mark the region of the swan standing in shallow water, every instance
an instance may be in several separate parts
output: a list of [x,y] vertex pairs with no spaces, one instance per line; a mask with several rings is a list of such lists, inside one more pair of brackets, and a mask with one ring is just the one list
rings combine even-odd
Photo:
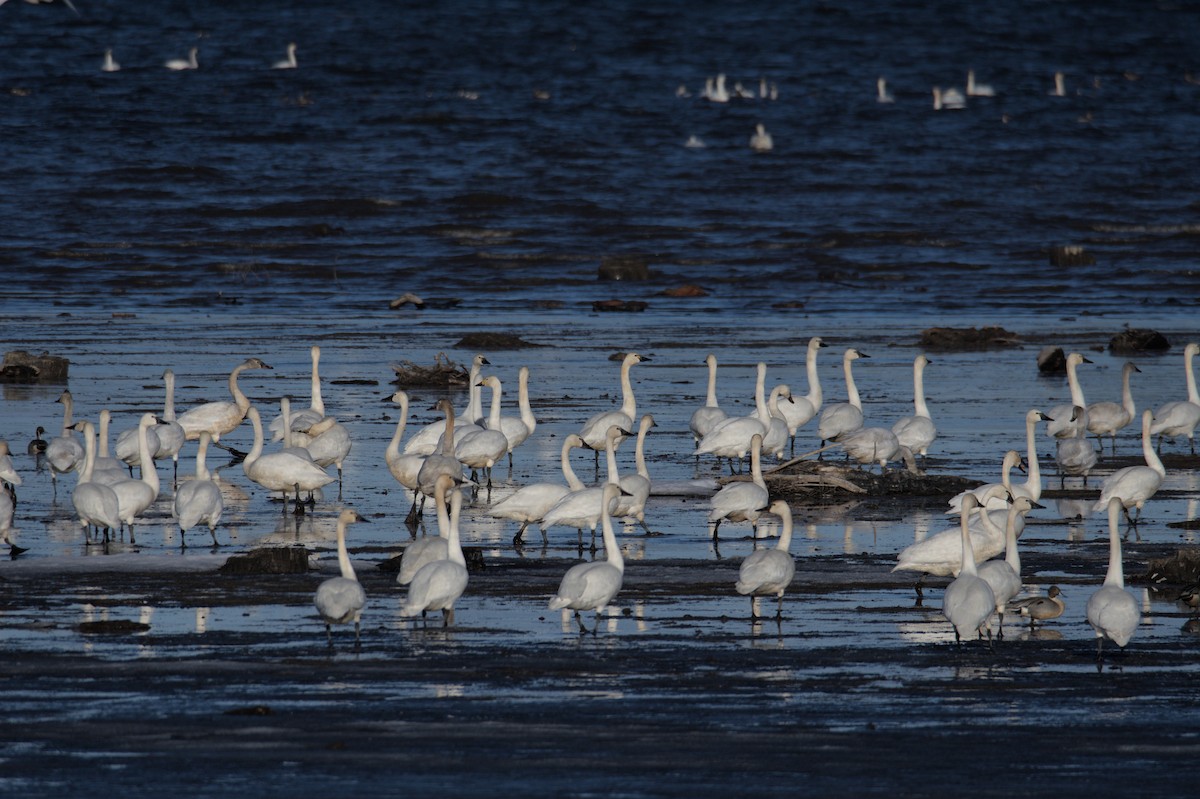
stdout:
[[[651,479],[646,465],[644,448],[647,434],[650,428],[656,425],[651,414],[644,414],[640,421],[635,450],[635,462],[636,472],[619,477],[618,482],[623,492],[612,515],[617,518],[625,518],[630,517],[636,519],[648,536],[653,535],[645,520],[645,506],[651,490]],[[609,469],[616,474],[615,462]]]
[[1102,452],[1103,449],[1103,436],[1108,435],[1112,440],[1112,451],[1115,456],[1115,442],[1117,433],[1129,424],[1137,414],[1136,407],[1131,390],[1130,381],[1132,373],[1141,371],[1133,362],[1126,362],[1122,368],[1122,403],[1107,401],[1096,402],[1087,407],[1087,430],[1096,436]]
[[750,449],[752,482],[735,482],[727,484],[710,499],[710,511],[708,515],[708,521],[713,524],[712,539],[715,547],[718,540],[718,530],[722,521],[741,522],[746,521],[751,523],[755,545],[757,547],[757,521],[761,514],[769,505],[769,495],[761,469],[761,451],[762,435],[756,434],[752,437]]
[[[1098,461],[1097,451],[1084,436],[1069,438],[1056,438],[1056,462],[1060,476],[1060,488],[1065,486],[1065,476],[1082,476],[1086,488],[1088,476]],[[1078,414],[1087,412],[1083,408],[1076,406],[1073,412]]]
[[286,50],[286,57],[282,60],[277,61],[272,65],[272,69],[293,69],[297,68],[296,51],[298,46],[294,43],[288,43]]
[[604,447],[608,430],[614,425],[627,433],[632,431],[637,417],[636,401],[630,378],[630,371],[633,365],[651,360],[636,353],[627,353],[623,359],[620,374],[620,381],[622,396],[621,410],[604,412],[594,415],[586,421],[579,433],[586,446],[596,451],[596,457],[598,463],[599,450]]
[[943,91],[940,87],[935,86],[932,90],[933,100],[933,110],[937,111],[944,110],[961,110],[966,108],[966,99],[959,90],[955,88],[950,88]]
[[[462,481],[463,476],[462,463],[454,456],[455,444],[455,413],[452,405],[448,399],[443,398],[433,407],[445,415],[440,452],[432,453],[426,456],[418,472],[418,489],[426,498],[433,495],[438,475],[446,474],[458,481]],[[424,507],[424,498],[420,506]]]
[[242,463],[243,471],[248,478],[269,491],[281,491],[284,512],[286,512],[288,492],[295,489],[297,512],[303,512],[299,497],[301,490],[312,492],[330,483],[335,479],[310,459],[288,450],[263,455],[263,432],[260,414],[256,408],[250,407],[247,413],[254,430],[254,445]]
[[187,59],[170,59],[164,63],[164,67],[169,70],[175,71],[192,70],[198,69],[198,64],[197,57],[199,48],[193,47],[189,50]]
[[109,530],[118,530],[121,524],[118,497],[109,485],[92,481],[96,452],[96,431],[92,422],[82,421],[75,428],[83,433],[85,454],[80,473],[80,481],[76,486],[72,495],[72,502],[78,516],[80,524],[85,530],[85,542],[90,543],[92,526],[99,533],[102,529],[107,540]]
[[407,519],[415,519],[418,494],[418,479],[419,471],[424,460],[424,456],[401,454],[400,443],[407,424],[409,401],[407,393],[401,390],[393,394],[391,401],[400,405],[400,417],[394,434],[385,452],[385,460],[392,475],[399,484],[413,493],[413,501]]
[[739,569],[739,574],[735,589],[739,594],[751,596],[752,618],[760,617],[758,601],[760,597],[774,595],[778,597],[776,618],[782,618],[783,597],[794,576],[795,564],[789,550],[793,529],[793,520],[790,507],[784,500],[777,500],[769,506],[769,512],[781,518],[781,532],[776,547],[756,550],[744,559]]
[[[582,547],[582,532],[585,527],[592,532],[592,549],[595,550],[595,529],[601,518],[603,485],[569,492],[545,513],[540,523],[543,533],[551,527],[557,525],[572,527],[579,531],[579,540]],[[619,478],[614,471],[616,462],[615,451],[618,441],[627,436],[629,432],[614,425],[609,428],[605,446],[606,461],[609,471],[605,483],[619,484]]]
[[329,649],[333,648],[331,625],[353,622],[355,629],[355,649],[360,648],[360,618],[366,603],[366,594],[358,580],[348,555],[345,539],[348,524],[370,521],[349,508],[344,508],[339,515],[337,523],[337,555],[341,576],[327,579],[319,585],[314,598],[316,608],[325,624]]
[[450,491],[451,510],[446,558],[427,563],[418,570],[411,581],[405,602],[400,609],[400,617],[409,618],[433,610],[443,610],[443,626],[454,625],[454,605],[466,589],[469,579],[464,554],[461,546],[458,528],[454,521],[458,516],[462,501],[461,491],[455,488]]
[[963,636],[986,631],[990,644],[991,634],[990,616],[995,612],[995,597],[989,584],[978,575],[969,527],[969,517],[976,504],[972,494],[963,499],[963,512],[960,525],[961,545],[961,561],[958,575],[946,589],[943,597],[942,612],[954,626],[956,643],[960,644]]
[[849,347],[845,352],[843,358],[843,366],[848,398],[847,402],[832,404],[821,411],[818,427],[818,435],[821,440],[821,446],[824,447],[827,441],[837,441],[840,436],[861,428],[864,420],[861,403],[852,371],[852,364],[854,360],[871,356]]
[[449,493],[455,486],[454,479],[447,475],[440,475],[435,484],[434,500],[437,513],[438,536],[425,536],[413,541],[404,548],[396,581],[400,585],[409,585],[420,569],[428,563],[448,557],[448,542],[450,535],[450,527],[458,523],[457,510],[453,516],[449,515],[447,509],[447,501]]
[[[455,428],[466,428],[475,424],[475,420],[480,416],[479,403],[480,390],[478,386],[481,376],[482,366],[491,364],[482,354],[477,354],[473,359],[468,378],[468,405],[461,417],[455,416]],[[425,456],[436,453],[442,445],[442,439],[446,429],[443,421],[437,421],[427,425],[416,432],[405,445],[403,450],[406,455],[418,455]],[[459,432],[466,433],[465,429]]]
[[597,614],[596,630],[599,625],[599,614],[611,601],[619,591],[623,581],[624,561],[617,543],[610,512],[621,493],[619,485],[607,482],[602,489],[600,504],[602,533],[606,556],[604,561],[576,564],[565,573],[555,596],[548,603],[548,610],[573,609],[581,632],[587,632],[579,612],[585,610],[594,610]]
[[69,391],[64,390],[57,401],[63,405],[63,422],[61,435],[48,440],[45,452],[47,461],[49,465],[53,487],[56,494],[57,475],[76,471],[83,463],[86,455],[84,447],[71,435],[75,429],[72,422],[73,410],[73,397]]
[[[1114,472],[1103,481],[1100,496],[1093,508],[1093,512],[1100,512],[1109,507],[1110,499],[1119,498],[1125,509],[1126,517],[1132,526],[1136,525],[1145,502],[1155,494],[1165,478],[1166,471],[1152,444],[1151,433],[1152,411],[1144,410],[1142,416],[1142,448],[1146,465],[1125,467]],[[1130,518],[1129,509],[1136,506],[1138,516]]]
[[[139,426],[123,431],[118,435],[114,449],[115,456],[128,467],[131,476],[134,465],[142,469],[143,464],[141,459],[138,442],[139,432]],[[161,445],[156,432],[157,422],[146,433],[151,459],[151,467],[153,467],[153,459]]]
[[201,431],[208,430],[214,443],[220,441],[220,436],[236,429],[245,418],[251,403],[238,384],[238,378],[243,371],[250,369],[273,369],[259,358],[252,357],[235,367],[229,375],[228,385],[233,401],[219,401],[206,403],[189,410],[178,417],[177,421],[183,429],[187,440],[197,440]]
[[[309,408],[295,411],[290,416],[290,430],[294,433],[305,433],[311,427],[322,421],[326,415],[319,373],[320,347],[315,345],[310,348],[311,370],[310,392],[311,396]],[[284,421],[282,414],[271,421],[268,429],[271,433],[271,441],[283,440]],[[301,445],[308,445],[305,437],[292,438]]]
[[[1077,375],[1077,368],[1080,363],[1093,363],[1080,353],[1070,353],[1066,360],[1066,369],[1072,403],[1057,405],[1048,412],[1051,419],[1047,426],[1047,433],[1054,438],[1065,438],[1086,437],[1088,422],[1084,394]],[[1075,412],[1076,405],[1083,410],[1082,415]]]
[[1109,564],[1103,586],[1089,597],[1086,607],[1086,613],[1089,624],[1094,628],[1097,640],[1097,658],[1102,657],[1102,647],[1105,637],[1122,649],[1132,637],[1140,621],[1140,612],[1137,601],[1124,587],[1122,556],[1119,527],[1119,521],[1122,505],[1120,497],[1113,497],[1108,503],[1109,541]]
[[702,454],[713,454],[719,459],[723,457],[729,459],[730,472],[733,473],[735,460],[740,461],[749,451],[751,441],[754,435],[767,436],[770,411],[764,399],[764,391],[767,366],[761,361],[757,366],[754,396],[756,408],[755,412],[747,416],[727,418],[717,423],[703,436],[694,453],[697,457]]
[[142,465],[140,480],[127,479],[111,483],[110,486],[118,498],[120,519],[128,528],[130,536],[130,543],[135,543],[134,520],[151,506],[157,498],[160,487],[160,483],[153,459],[150,457],[149,438],[149,429],[158,422],[153,414],[147,413],[142,416],[137,430],[140,461]]
[[987,84],[977,83],[975,79],[975,74],[974,70],[969,70],[967,75],[966,92],[967,96],[981,97],[984,96],[990,97],[996,95],[993,87]]
[[750,148],[756,152],[770,152],[773,148],[773,138],[766,130],[764,125],[760,123],[756,125],[756,132],[750,137],[749,144]]
[[[522,366],[518,373],[518,397],[519,417],[501,415],[500,420],[500,430],[505,436],[508,441],[507,455],[510,468],[513,464],[513,450],[525,442],[533,433],[536,428],[537,422],[530,405],[528,383],[530,373],[529,368]],[[490,420],[485,420],[490,429]]]
[[115,72],[120,70],[120,64],[114,59],[112,49],[110,48],[105,50],[101,68],[102,72]]
[[544,515],[559,501],[569,493],[583,490],[587,487],[578,478],[570,465],[569,454],[571,449],[584,447],[583,442],[576,433],[565,437],[561,450],[561,468],[567,485],[544,482],[531,484],[523,487],[493,506],[488,512],[490,516],[521,522],[513,541],[514,547],[520,547],[525,529],[532,523],[539,523],[544,544],[548,544],[545,528],[541,524]]
[[727,418],[727,414],[720,408],[716,394],[717,360],[716,355],[710,354],[704,359],[708,369],[707,393],[705,405],[698,408],[693,412],[689,424],[695,443],[698,447],[703,438],[718,424]]
[[209,433],[201,432],[196,459],[195,479],[183,483],[176,491],[173,509],[180,529],[181,549],[186,547],[186,531],[203,522],[208,526],[214,546],[220,546],[215,533],[215,527],[219,524],[223,509],[223,500],[218,485],[211,480],[211,476],[206,467],[206,451],[210,441]]
[[1200,392],[1197,387],[1193,363],[1193,359],[1200,351],[1200,344],[1193,342],[1186,345],[1184,355],[1188,400],[1168,402],[1163,405],[1155,412],[1150,434],[1159,436],[1158,447],[1161,451],[1162,438],[1174,438],[1184,436],[1188,437],[1191,453],[1195,455],[1194,436],[1195,429],[1200,422]]
[[500,407],[502,390],[502,385],[499,379],[492,374],[480,380],[479,387],[488,386],[492,391],[492,399],[486,428],[463,434],[455,444],[454,455],[463,465],[471,467],[473,480],[477,469],[483,469],[486,476],[486,485],[490,492],[492,485],[492,468],[509,450],[509,441],[502,431]]
[[913,370],[914,378],[914,415],[900,419],[893,425],[892,430],[901,446],[905,447],[915,454],[921,454],[923,463],[927,458],[927,451],[930,444],[935,440],[937,433],[936,427],[931,418],[926,402],[923,377],[925,367],[931,363],[923,353],[915,357]]
[[806,369],[809,393],[802,397],[792,396],[792,402],[779,405],[779,410],[787,424],[792,454],[794,454],[795,436],[799,428],[806,424],[820,412],[823,402],[823,397],[817,365],[817,357],[820,349],[827,346],[820,337],[813,336],[809,341],[806,351]]
[[876,99],[878,103],[889,104],[894,102],[894,95],[888,90],[886,80],[883,76],[877,77],[877,95]]
[[849,458],[865,465],[879,463],[882,474],[886,472],[886,462],[897,458],[902,459],[911,472],[917,473],[916,463],[911,450],[901,445],[897,437],[892,431],[877,427],[862,428],[842,435],[838,443],[842,446]]
[[789,439],[788,429],[786,420],[781,411],[782,404],[792,404],[790,388],[783,383],[774,387],[765,405],[767,413],[765,417],[759,416],[766,430],[763,440],[763,451],[773,456],[778,460],[782,460],[785,447]]
[[1017,541],[1016,521],[1019,516],[1040,505],[1036,505],[1025,497],[1017,497],[1009,507],[1005,528],[1005,558],[1001,560],[988,560],[978,566],[978,574],[991,587],[995,600],[995,608],[998,618],[998,637],[1003,639],[1003,623],[1005,610],[1008,603],[1021,589],[1021,565]]
[[[937,576],[957,574],[961,564],[962,547],[958,528],[951,528],[932,535],[905,548],[897,557],[897,564],[891,571],[914,571]],[[971,527],[972,547],[977,564],[1004,551],[1004,529],[995,529],[985,522],[981,528]],[[962,500],[963,516],[968,518],[966,524],[971,525],[970,512],[979,510],[981,523],[986,511],[973,494],[966,494]],[[984,494],[983,505],[992,498],[1007,496],[1003,486],[993,486]]]
[[168,369],[162,374],[165,390],[164,410],[154,430],[159,443],[158,450],[151,455],[156,459],[171,457],[173,462],[173,483],[177,481],[177,474],[179,453],[186,439],[185,432],[177,420],[174,406],[175,376],[172,370]]

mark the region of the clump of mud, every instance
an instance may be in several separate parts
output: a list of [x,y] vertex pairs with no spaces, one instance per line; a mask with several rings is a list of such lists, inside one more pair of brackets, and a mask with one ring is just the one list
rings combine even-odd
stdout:
[[1108,347],[1111,352],[1121,354],[1129,354],[1148,351],[1161,352],[1170,349],[1170,343],[1162,334],[1154,330],[1129,328],[1112,337],[1109,342]]
[[309,568],[308,551],[303,547],[272,547],[256,550],[244,555],[233,555],[217,571],[228,574],[287,574],[306,573]]
[[435,356],[434,364],[429,367],[419,365],[407,360],[390,365],[396,376],[392,382],[402,387],[437,388],[462,387],[469,383],[469,369],[449,359],[442,351]]
[[937,327],[929,328],[922,331],[920,342],[921,346],[929,349],[947,351],[965,351],[1017,346],[1021,343],[1019,335],[998,326],[992,326],[979,329],[973,328],[959,328]]
[[1153,583],[1167,583],[1179,585],[1189,585],[1200,582],[1200,548],[1193,547],[1178,550],[1173,554],[1165,558],[1150,560],[1147,570],[1141,579]]
[[764,476],[771,495],[798,501],[809,502],[823,498],[834,498],[843,500],[849,496],[926,497],[950,497],[962,491],[977,487],[981,482],[951,475],[932,475],[893,468],[882,474],[854,467],[811,461],[801,461]]
[[455,348],[482,351],[490,351],[507,350],[542,347],[542,345],[526,341],[514,334],[495,332],[473,332],[465,335],[455,344]]

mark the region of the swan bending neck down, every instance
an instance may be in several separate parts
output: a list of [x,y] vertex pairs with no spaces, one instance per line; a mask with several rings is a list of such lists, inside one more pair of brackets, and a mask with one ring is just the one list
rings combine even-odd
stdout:
[[617,542],[611,518],[611,509],[623,492],[616,483],[607,483],[602,487],[601,502],[601,521],[606,560],[573,565],[563,577],[556,595],[549,600],[548,608],[552,610],[573,609],[581,632],[587,632],[579,612],[585,610],[594,610],[597,614],[596,631],[599,626],[599,614],[612,600],[621,588],[623,580],[624,561]]
[[1102,657],[1102,647],[1105,637],[1122,649],[1132,637],[1140,621],[1140,612],[1136,599],[1124,589],[1122,556],[1119,527],[1119,522],[1122,506],[1120,498],[1114,496],[1108,504],[1109,538],[1109,566],[1103,586],[1089,597],[1086,608],[1088,622],[1095,630],[1097,641],[1097,658]]
[[353,568],[346,547],[346,529],[349,524],[370,521],[349,508],[344,508],[339,515],[337,523],[337,555],[341,576],[328,579],[321,583],[316,592],[314,599],[315,606],[325,624],[328,645],[332,650],[333,646],[331,624],[344,624],[353,621],[355,629],[355,649],[360,648],[360,618],[366,602],[366,596]]

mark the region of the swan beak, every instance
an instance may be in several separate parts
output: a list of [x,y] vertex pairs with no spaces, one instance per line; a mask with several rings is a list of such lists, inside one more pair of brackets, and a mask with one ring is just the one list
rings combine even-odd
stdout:
[[1089,359],[1085,356],[1082,357],[1082,362],[1085,363],[1092,363],[1094,362]]
[[1036,502],[1031,501],[1031,508],[1034,509],[1043,509],[1046,507]]
[[1044,421],[1051,422],[1055,421],[1053,418],[1043,413],[1040,414],[1040,419]]

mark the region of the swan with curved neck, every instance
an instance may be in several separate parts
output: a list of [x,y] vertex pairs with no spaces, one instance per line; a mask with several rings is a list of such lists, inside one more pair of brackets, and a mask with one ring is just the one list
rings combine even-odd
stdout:
[[399,390],[389,400],[400,405],[399,417],[394,434],[385,451],[385,461],[393,477],[400,485],[413,493],[413,500],[407,519],[415,519],[418,495],[418,474],[425,457],[417,455],[401,454],[400,443],[406,428],[409,409],[409,398],[406,392]]
[[1176,401],[1165,403],[1154,414],[1151,434],[1158,436],[1158,447],[1161,452],[1162,438],[1175,438],[1183,436],[1188,437],[1191,453],[1195,455],[1194,429],[1200,424],[1200,392],[1197,388],[1193,359],[1200,351],[1200,344],[1193,342],[1186,345],[1184,354],[1185,368],[1185,375],[1188,397],[1187,401]]
[[286,50],[286,58],[275,62],[272,67],[274,69],[297,69],[296,53],[297,47],[296,43],[288,43]]
[[295,490],[298,508],[300,490],[312,492],[332,482],[334,478],[313,462],[294,452],[286,450],[263,455],[263,428],[258,410],[252,406],[246,411],[254,430],[254,445],[242,464],[244,473],[251,480],[269,491],[279,491],[283,499],[283,508],[286,513],[288,492]]
[[465,434],[459,439],[454,449],[454,456],[465,466],[471,467],[474,476],[475,470],[483,469],[486,476],[486,486],[490,490],[492,486],[492,468],[509,450],[509,442],[501,429],[501,415],[500,410],[502,391],[501,381],[492,374],[481,379],[479,386],[491,387],[492,399],[485,428]]
[[1130,641],[1140,621],[1140,612],[1137,601],[1124,587],[1123,569],[1119,522],[1122,506],[1121,498],[1113,497],[1107,502],[1109,534],[1109,565],[1103,585],[1089,597],[1086,607],[1086,613],[1089,624],[1094,628],[1097,640],[1097,658],[1102,657],[1102,645],[1106,638],[1122,648]]
[[452,405],[448,399],[444,398],[437,402],[433,409],[442,412],[445,416],[441,441],[441,451],[426,456],[418,472],[418,489],[425,497],[432,497],[438,476],[445,473],[459,482],[463,478],[462,463],[455,456],[455,413]]
[[778,459],[782,459],[784,450],[789,438],[787,424],[781,409],[785,405],[792,404],[790,387],[785,384],[779,384],[773,388],[766,403],[767,415],[767,421],[763,423],[767,430],[763,440],[763,450]]
[[[437,515],[438,536],[425,536],[410,543],[404,549],[396,581],[399,585],[409,585],[420,569],[428,563],[446,558],[448,554],[448,542],[452,520],[447,510],[447,502],[450,492],[455,486],[454,479],[447,475],[440,475],[435,484],[434,498]],[[456,525],[458,520],[456,516],[453,521]]]
[[[949,515],[956,515],[961,512],[961,503],[964,496],[969,493],[974,495],[979,504],[989,510],[1006,508],[1009,504],[1007,497],[1013,494],[1013,487],[1011,481],[1011,470],[1022,462],[1022,457],[1018,451],[1010,450],[1005,453],[1002,463],[1001,483],[986,484],[973,489],[961,492],[949,501],[950,507],[945,513]],[[997,486],[1002,487],[1006,493],[989,500],[984,497],[992,488]]]
[[[1102,482],[1100,497],[1093,507],[1093,512],[1100,512],[1107,508],[1111,499],[1120,499],[1125,510],[1126,517],[1132,526],[1136,525],[1146,501],[1156,493],[1166,476],[1166,470],[1152,443],[1152,427],[1153,413],[1147,409],[1142,413],[1142,449],[1146,465],[1129,466],[1115,471]],[[1138,510],[1136,517],[1129,516],[1129,509],[1134,507]]]
[[198,52],[198,48],[192,46],[189,50],[187,59],[170,59],[164,63],[164,67],[169,70],[175,71],[192,70],[198,69],[198,62],[197,58]]
[[850,348],[845,351],[843,358],[843,368],[846,385],[848,401],[831,405],[821,411],[818,428],[822,448],[828,441],[837,441],[839,436],[861,428],[864,420],[859,393],[853,376],[852,365],[854,360],[870,357],[854,348]]
[[577,476],[570,465],[569,454],[572,449],[585,446],[577,434],[570,434],[564,439],[561,449],[561,469],[567,485],[545,482],[535,483],[524,486],[492,507],[488,512],[492,517],[508,519],[519,522],[520,526],[513,539],[514,548],[521,546],[524,532],[530,524],[539,523],[544,544],[549,544],[545,529],[540,523],[545,514],[558,502],[570,493],[583,490],[586,486]]
[[631,381],[630,370],[636,364],[651,360],[633,352],[625,354],[620,371],[620,382],[622,397],[621,410],[604,412],[594,415],[583,425],[579,433],[585,444],[597,452],[605,445],[607,433],[610,427],[615,426],[624,431],[632,431],[637,410],[636,401]]
[[[601,512],[600,500],[603,486],[595,486],[573,491],[566,495],[547,511],[541,521],[541,527],[544,531],[556,525],[572,527],[579,531],[579,539],[581,548],[583,528],[588,528],[592,533],[592,549],[595,550],[595,530],[600,520]],[[606,436],[605,450],[608,472],[605,483],[619,484],[619,476],[616,472],[615,452],[618,441],[629,435],[629,431],[612,424]]]
[[337,554],[340,576],[327,579],[319,585],[314,597],[314,604],[326,627],[328,647],[333,648],[331,625],[354,622],[355,630],[355,649],[360,648],[360,621],[366,602],[365,592],[358,580],[349,557],[345,541],[348,524],[370,521],[352,509],[344,508],[339,515],[337,523]]
[[790,507],[784,500],[776,500],[769,507],[769,512],[781,518],[781,532],[775,548],[758,549],[745,558],[740,567],[735,589],[741,595],[751,597],[752,618],[760,617],[758,601],[760,597],[774,595],[778,597],[776,618],[782,618],[783,597],[792,580],[795,570],[795,563],[789,551],[793,530],[793,520]]
[[572,609],[582,632],[587,632],[581,617],[581,611],[594,610],[597,614],[597,630],[599,625],[599,614],[612,600],[619,591],[623,583],[624,561],[617,542],[611,516],[611,509],[622,493],[620,486],[614,483],[607,483],[601,488],[600,507],[600,520],[606,557],[604,561],[576,564],[565,573],[556,594],[548,603],[548,610]]
[[251,369],[273,369],[259,358],[253,357],[244,361],[233,369],[229,375],[228,386],[233,401],[219,401],[207,403],[191,409],[179,416],[177,420],[183,429],[187,440],[197,440],[201,431],[207,430],[215,443],[220,441],[220,436],[236,429],[245,418],[251,403],[239,387],[238,379],[242,372]]
[[1027,497],[1016,497],[1009,507],[1005,527],[1005,556],[1003,560],[989,559],[978,566],[978,574],[991,587],[995,600],[995,609],[998,619],[998,637],[1003,639],[1003,621],[1007,604],[1021,589],[1021,565],[1017,539],[1017,519],[1035,506]]

